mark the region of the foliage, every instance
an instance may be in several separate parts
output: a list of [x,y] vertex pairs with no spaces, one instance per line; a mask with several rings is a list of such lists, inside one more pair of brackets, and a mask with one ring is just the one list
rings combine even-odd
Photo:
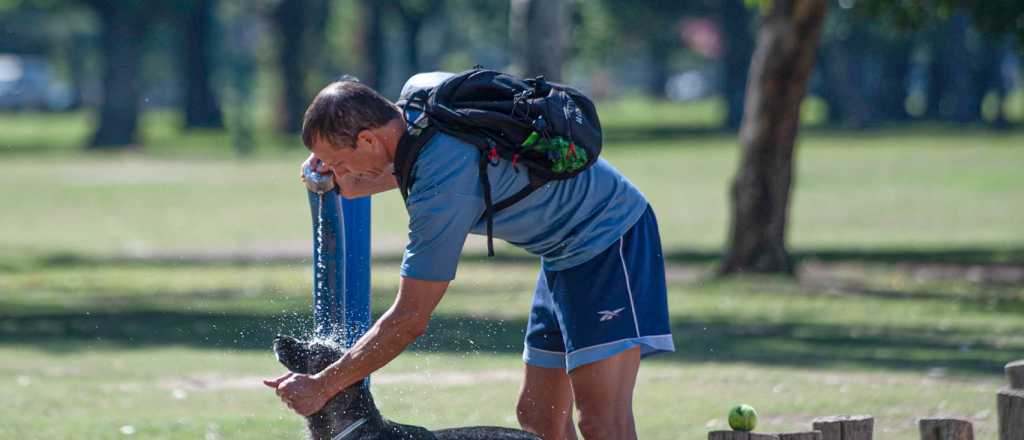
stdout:
[[1017,0],[992,0],[976,1],[954,0],[856,0],[856,7],[870,15],[889,19],[898,25],[906,27],[920,27],[927,24],[948,19],[954,14],[961,11],[968,13],[980,29],[996,35],[1013,35],[1020,44],[1024,44],[1024,2]]

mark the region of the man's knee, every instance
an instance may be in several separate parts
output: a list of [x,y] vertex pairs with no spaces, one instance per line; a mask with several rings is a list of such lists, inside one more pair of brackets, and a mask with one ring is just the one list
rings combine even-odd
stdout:
[[518,421],[523,429],[542,436],[545,438],[562,438],[549,435],[551,433],[560,433],[564,431],[570,416],[566,410],[549,405],[542,404],[522,395],[516,407]]
[[630,406],[611,405],[607,404],[579,405],[579,428],[584,438],[588,440],[617,439],[627,439],[634,438],[635,430],[632,412]]

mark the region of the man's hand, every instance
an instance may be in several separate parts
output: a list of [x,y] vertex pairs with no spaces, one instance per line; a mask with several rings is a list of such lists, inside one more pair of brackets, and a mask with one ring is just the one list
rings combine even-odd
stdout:
[[332,396],[324,388],[322,382],[309,375],[289,372],[275,379],[263,380],[265,385],[276,390],[277,394],[288,408],[303,416],[309,416],[320,410]]
[[340,187],[340,177],[337,171],[332,169],[324,162],[311,153],[305,161],[300,165],[300,179],[305,185],[306,181],[305,170],[307,167],[318,173],[324,174],[333,173],[336,187]]

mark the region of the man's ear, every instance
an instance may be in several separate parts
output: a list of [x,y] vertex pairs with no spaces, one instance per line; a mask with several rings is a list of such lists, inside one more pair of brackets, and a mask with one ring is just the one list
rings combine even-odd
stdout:
[[356,141],[356,148],[366,151],[371,151],[374,149],[381,148],[383,144],[382,144],[381,140],[374,131],[367,129],[363,129],[357,134]]
[[308,373],[308,365],[309,351],[306,344],[288,336],[277,336],[274,341],[273,347],[277,360],[292,372],[305,374]]

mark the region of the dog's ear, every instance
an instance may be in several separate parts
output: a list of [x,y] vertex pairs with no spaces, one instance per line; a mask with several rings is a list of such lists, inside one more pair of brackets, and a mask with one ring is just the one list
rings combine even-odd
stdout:
[[310,374],[318,373],[326,368],[342,357],[346,351],[337,341],[325,340],[318,340],[310,343],[307,349],[308,351],[307,362]]
[[306,343],[297,340],[291,337],[278,335],[275,339],[273,347],[277,360],[288,369],[293,372],[307,374],[309,369],[308,365],[309,351]]

